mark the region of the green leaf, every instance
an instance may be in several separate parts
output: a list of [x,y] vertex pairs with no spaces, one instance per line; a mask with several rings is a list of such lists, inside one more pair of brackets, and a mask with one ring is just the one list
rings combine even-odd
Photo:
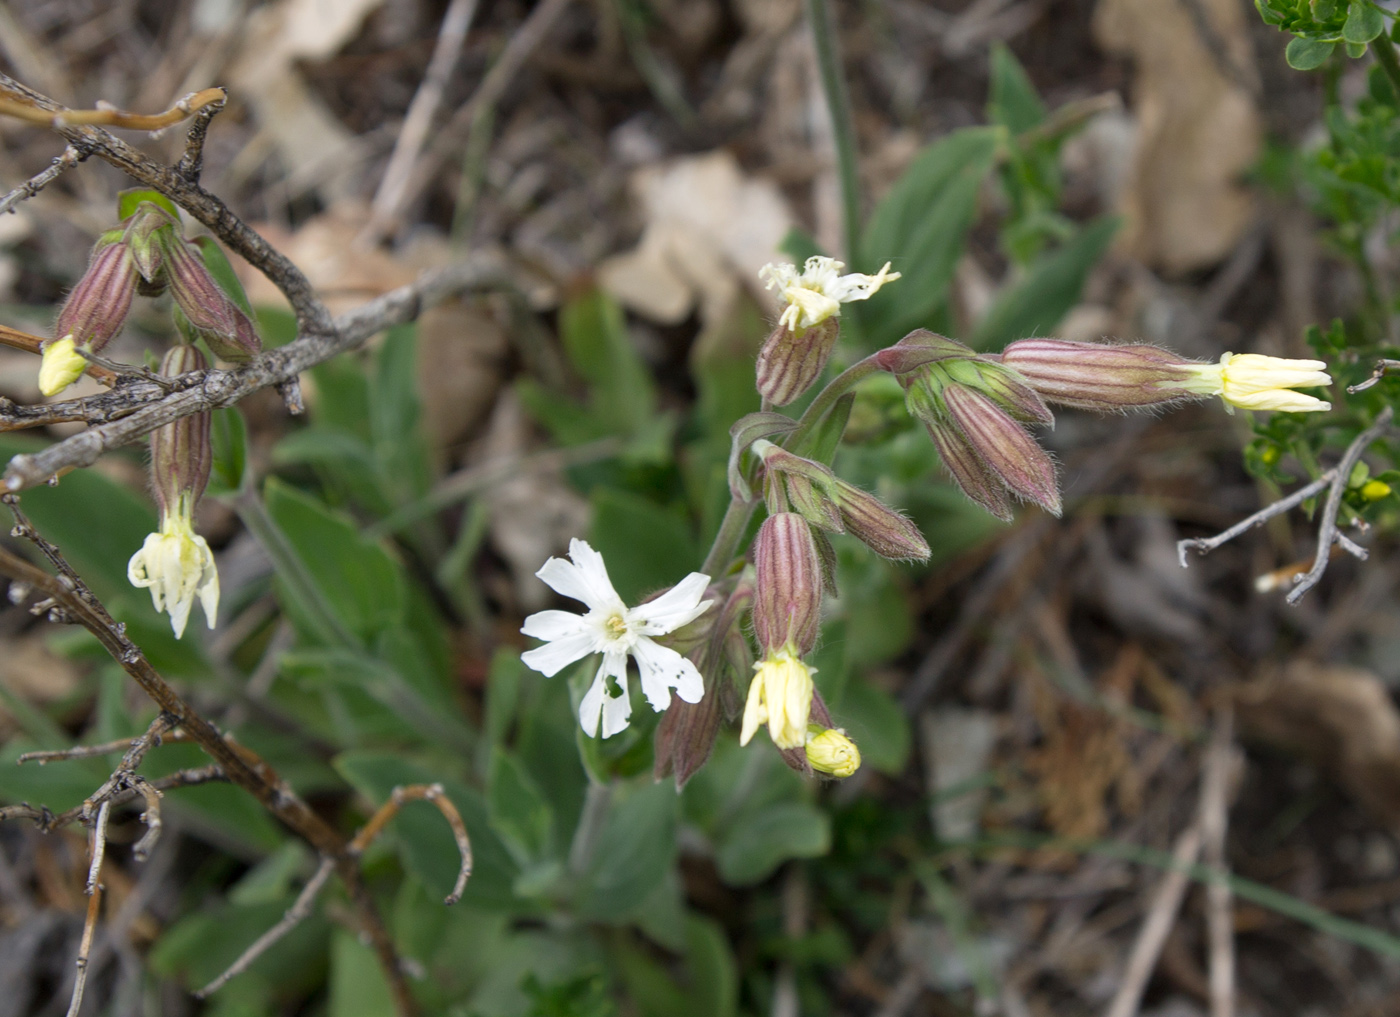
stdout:
[[683,516],[632,493],[609,488],[599,488],[594,494],[590,543],[604,556],[615,587],[626,603],[635,603],[644,594],[676,583],[688,572],[698,566],[700,558],[690,526]]
[[[313,598],[315,603],[288,604],[285,596],[283,605],[308,611],[325,607],[339,626],[359,641],[367,641],[380,631],[402,624],[405,601],[404,580],[400,566],[382,547],[362,539],[354,524],[306,494],[272,477],[265,484],[266,517],[281,533],[259,534],[292,598]],[[245,522],[252,517],[244,513]]]
[[991,121],[1005,126],[1015,136],[1041,125],[1046,119],[1046,109],[1025,70],[1005,44],[998,42],[991,48],[990,71],[990,92],[988,116]]
[[739,821],[719,849],[716,860],[720,873],[727,883],[739,886],[752,885],[763,880],[788,859],[821,857],[830,850],[831,836],[829,816],[810,805],[797,802],[784,802],[758,810],[747,819]]
[[1020,280],[1001,292],[974,330],[970,344],[976,349],[999,349],[1010,341],[1035,335],[1048,335],[1080,298],[1088,273],[1106,251],[1121,224],[1119,217],[1108,216],[1087,224],[1072,240],[1035,262]]
[[339,928],[332,936],[329,1017],[378,1017],[395,1012],[393,996],[382,969],[373,950],[352,933]]
[[844,435],[855,400],[855,393],[847,393],[839,398],[815,426],[804,436],[804,440],[794,445],[790,452],[829,465],[832,461]]
[[1323,65],[1330,57],[1335,48],[1335,43],[1305,38],[1293,38],[1287,45],[1285,55],[1288,65],[1296,70],[1305,71],[1315,70]]
[[1342,33],[1342,37],[1345,42],[1352,45],[1368,44],[1384,32],[1384,20],[1380,9],[1368,0],[1351,0]]
[[555,850],[555,831],[553,811],[532,778],[513,755],[498,747],[492,753],[488,782],[488,802],[492,826],[522,869],[533,863],[547,859]]
[[632,344],[621,309],[613,298],[601,290],[593,290],[566,303],[560,311],[559,324],[561,341],[574,367],[592,388],[590,404],[595,414],[612,425],[615,430],[627,433],[641,433],[650,422],[656,406],[655,387],[649,372]]
[[[677,849],[675,833],[678,799],[673,787],[665,783],[652,783],[649,779],[619,803],[615,803],[595,846],[593,861],[582,886],[576,908],[579,917],[599,921],[619,921],[634,913],[651,892],[661,883],[671,869]],[[615,786],[614,795],[622,790]]]
[[195,238],[192,242],[199,248],[206,268],[215,281],[224,292],[256,326],[257,319],[242,284],[222,248],[212,237],[202,235]]
[[149,202],[158,206],[180,221],[180,213],[176,205],[168,198],[159,192],[149,188],[134,188],[121,191],[118,196],[118,219],[124,221],[136,212],[137,206],[143,202]]
[[898,701],[884,691],[863,680],[855,679],[848,684],[836,714],[837,723],[856,741],[862,756],[862,764],[887,774],[896,775],[902,772],[908,760],[911,742],[908,719]]
[[384,493],[392,495],[394,501],[401,502],[425,495],[430,482],[426,448],[419,427],[421,411],[418,393],[417,368],[417,326],[409,324],[389,330],[377,352],[375,372],[370,391],[370,428],[374,457],[379,475],[392,488]]
[[212,469],[206,495],[212,497],[236,494],[242,490],[245,476],[247,457],[247,431],[241,412],[237,407],[227,407],[213,410],[211,416]]
[[966,234],[975,217],[979,188],[992,166],[1005,131],[1001,127],[960,129],[929,146],[912,164],[877,207],[861,241],[860,268],[874,270],[888,260],[903,277],[854,311],[877,345],[889,344],[911,329],[920,326],[947,297],[947,289],[964,246]]

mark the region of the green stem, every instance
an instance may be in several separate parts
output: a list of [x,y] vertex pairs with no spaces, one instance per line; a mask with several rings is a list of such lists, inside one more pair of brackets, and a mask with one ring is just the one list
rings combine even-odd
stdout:
[[812,31],[819,70],[832,125],[842,196],[847,260],[857,268],[864,267],[856,264],[860,226],[860,199],[855,134],[849,94],[847,90],[828,0],[806,0],[807,18]]
[[[813,427],[817,425],[836,401],[856,384],[879,369],[873,355],[851,366],[827,384],[807,408],[798,422],[797,428],[788,435],[783,444],[789,447],[801,440]],[[731,500],[700,572],[712,577],[733,558],[757,503],[748,503],[736,497]]]
[[1400,61],[1397,57],[1396,50],[1387,33],[1382,33],[1378,38],[1372,41],[1370,47],[1376,59],[1389,79],[1398,96],[1400,96]]

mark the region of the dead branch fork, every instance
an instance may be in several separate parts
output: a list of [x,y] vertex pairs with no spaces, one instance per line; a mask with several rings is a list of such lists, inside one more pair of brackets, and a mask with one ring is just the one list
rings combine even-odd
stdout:
[[[472,865],[470,843],[460,815],[438,785],[399,788],[356,837],[348,841],[294,793],[265,761],[227,738],[185,702],[157,672],[54,546],[37,533],[20,511],[14,494],[72,468],[90,465],[107,449],[135,442],[159,426],[193,413],[233,404],[262,387],[277,386],[290,406],[299,404],[298,373],[358,345],[385,328],[415,319],[428,305],[465,291],[500,285],[504,274],[495,259],[481,255],[427,274],[334,320],[302,272],[199,184],[204,139],[212,118],[223,108],[227,94],[219,87],[191,94],[166,113],[144,116],[107,108],[74,112],[0,73],[0,113],[51,128],[69,143],[51,166],[0,199],[0,211],[7,211],[82,161],[95,156],[169,198],[277,285],[295,310],[299,338],[232,371],[210,370],[163,385],[126,378],[109,393],[43,408],[23,408],[0,400],[0,430],[66,420],[82,420],[94,426],[35,455],[14,456],[5,472],[3,488],[16,520],[15,534],[33,541],[57,571],[54,575],[0,546],[0,574],[42,597],[50,616],[84,625],[161,710],[146,733],[124,745],[126,752],[109,780],[78,808],[62,815],[24,805],[0,808],[0,819],[29,818],[46,830],[79,820],[92,828],[89,901],[69,1016],[75,1017],[82,1003],[89,952],[99,911],[106,827],[112,808],[141,798],[147,831],[137,846],[137,855],[149,850],[160,831],[161,791],[211,780],[227,780],[245,789],[318,852],[321,866],[287,916],[204,992],[209,992],[240,971],[307,914],[332,871],[339,876],[390,983],[398,1015],[414,1014],[415,1005],[391,938],[360,875],[358,861],[363,850],[406,801],[423,800],[436,805],[450,825],[463,859],[457,883],[446,903],[459,899]],[[214,761],[214,765],[151,782],[136,772],[145,754],[168,735],[196,742]],[[174,167],[157,163],[103,128],[161,130],[194,115],[182,159]],[[74,750],[32,757],[41,762],[90,754]],[[26,347],[34,337],[16,333],[9,344]]]

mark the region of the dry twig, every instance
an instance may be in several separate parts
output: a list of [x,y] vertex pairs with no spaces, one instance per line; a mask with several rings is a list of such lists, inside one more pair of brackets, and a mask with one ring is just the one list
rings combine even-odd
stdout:
[[11,212],[22,201],[32,197],[64,172],[76,166],[85,158],[78,149],[70,145],[58,156],[54,158],[49,166],[0,198],[0,214]]
[[1205,888],[1207,907],[1208,965],[1211,1017],[1233,1017],[1235,993],[1235,959],[1232,893],[1226,874],[1226,841],[1228,829],[1230,778],[1234,756],[1232,710],[1227,706],[1218,711],[1212,738],[1205,755],[1200,819],[1204,862],[1221,877],[1209,881]]
[[349,844],[350,851],[361,854],[408,801],[428,801],[437,807],[452,830],[460,856],[459,872],[453,889],[444,900],[444,904],[451,905],[460,901],[473,867],[473,853],[464,823],[455,805],[445,793],[443,786],[437,783],[429,785],[413,785],[396,787],[388,800],[376,812]]

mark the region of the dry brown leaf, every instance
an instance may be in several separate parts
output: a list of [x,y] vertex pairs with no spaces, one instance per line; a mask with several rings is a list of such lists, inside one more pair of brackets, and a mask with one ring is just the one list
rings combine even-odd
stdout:
[[640,169],[631,181],[648,223],[636,249],[603,261],[597,274],[602,285],[629,309],[656,322],[672,324],[683,321],[699,303],[702,320],[708,321],[729,311],[739,285],[762,294],[756,274],[766,262],[783,259],[777,248],[794,221],[779,191],[772,182],[746,177],[731,154],[719,151]]
[[1299,660],[1280,672],[1267,673],[1232,692],[1242,731],[1249,737],[1303,754],[1331,774],[1378,822],[1400,831],[1400,715],[1385,685],[1371,671],[1343,666],[1326,666]]
[[1107,51],[1133,59],[1137,72],[1132,96],[1138,124],[1137,148],[1121,207],[1129,220],[1120,243],[1132,256],[1174,273],[1216,263],[1233,247],[1254,215],[1252,196],[1238,183],[1258,155],[1262,128],[1256,104],[1245,82],[1256,74],[1249,42],[1245,6],[1232,0],[1196,0],[1218,49],[1233,70],[1228,72],[1192,18],[1187,4],[1145,0],[1100,0],[1093,19],[1096,38]]

